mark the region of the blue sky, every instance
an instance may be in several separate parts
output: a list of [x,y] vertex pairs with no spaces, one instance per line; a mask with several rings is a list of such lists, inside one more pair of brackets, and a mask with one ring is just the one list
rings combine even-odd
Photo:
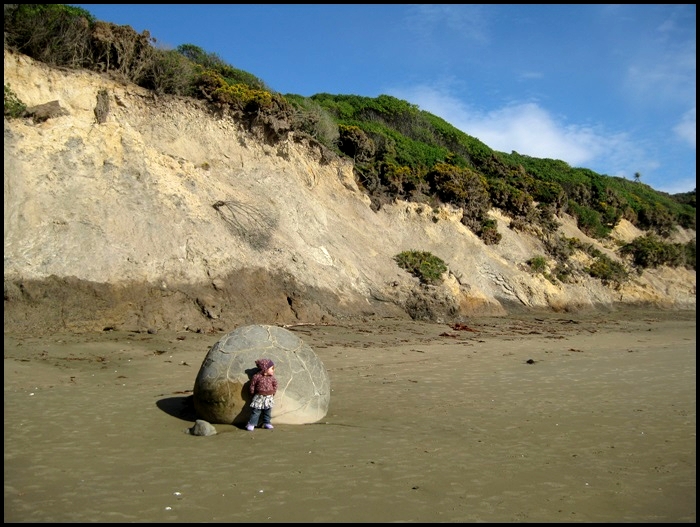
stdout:
[[216,54],[228,64],[257,76],[276,92],[310,96],[317,93],[348,94],[371,97],[386,94],[409,101],[499,151],[559,160],[603,174],[634,179],[635,172],[652,188],[669,193],[690,192],[696,187],[696,4],[660,5],[583,4],[479,5],[295,4],[193,5],[70,4],[85,8],[99,20],[149,31],[157,46],[167,49],[190,43]]

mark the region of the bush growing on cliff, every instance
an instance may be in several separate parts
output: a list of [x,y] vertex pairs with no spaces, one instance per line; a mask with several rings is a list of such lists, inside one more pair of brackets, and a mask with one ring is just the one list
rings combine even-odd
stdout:
[[5,45],[45,63],[76,68],[89,66],[92,52],[89,39],[91,26],[95,23],[95,19],[86,9],[63,4],[6,4],[4,14]]
[[336,145],[339,138],[339,128],[330,113],[310,98],[292,94],[285,94],[285,98],[288,100],[295,110],[293,118],[295,128],[309,135],[327,147],[332,149]]
[[620,263],[613,260],[604,254],[600,254],[586,270],[591,277],[598,278],[604,283],[612,283],[619,284],[627,280],[629,275],[623,264]]
[[673,243],[664,243],[657,235],[649,234],[637,238],[631,242],[624,245],[620,250],[621,254],[631,256],[634,265],[641,269],[648,268],[656,268],[662,265],[677,267],[684,266],[695,270],[696,263],[696,244],[694,240],[685,244]]
[[447,271],[447,266],[443,260],[429,252],[423,251],[410,250],[402,252],[395,256],[394,259],[400,267],[419,279],[421,283],[430,284],[435,284],[440,282],[442,278],[442,274]]
[[7,118],[17,118],[23,116],[26,110],[26,106],[17,96],[12,90],[9,84],[4,84],[4,116]]
[[541,255],[536,255],[530,259],[526,262],[530,268],[533,273],[544,273],[547,268],[547,261],[545,257]]
[[142,83],[143,87],[150,89],[159,94],[170,94],[184,96],[195,96],[195,88],[196,69],[194,64],[181,54],[174,50],[166,50],[156,49],[153,54],[151,66],[144,78]]
[[432,190],[440,200],[461,208],[463,212],[461,222],[479,236],[487,243],[494,244],[501,240],[497,230],[497,224],[486,216],[491,206],[485,178],[477,172],[469,168],[460,167],[453,164],[440,162],[435,164],[426,176]]
[[557,264],[552,272],[548,272],[549,266],[546,257],[539,255],[535,255],[526,262],[530,270],[534,274],[540,274],[549,281],[554,284],[556,284],[557,280],[566,281],[571,271],[566,268]]

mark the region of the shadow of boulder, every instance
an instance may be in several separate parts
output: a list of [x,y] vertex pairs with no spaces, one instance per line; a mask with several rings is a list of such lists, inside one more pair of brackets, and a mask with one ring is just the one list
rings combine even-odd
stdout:
[[171,397],[158,400],[156,404],[158,408],[169,415],[186,421],[190,421],[194,422],[197,418],[192,395]]

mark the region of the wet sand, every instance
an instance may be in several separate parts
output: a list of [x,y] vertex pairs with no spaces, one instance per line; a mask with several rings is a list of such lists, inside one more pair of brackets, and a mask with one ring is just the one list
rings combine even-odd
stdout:
[[201,438],[187,434],[195,419],[187,405],[198,369],[208,350],[224,334],[105,332],[97,334],[68,334],[42,338],[4,334],[4,521],[9,522],[696,522],[696,387],[695,312],[635,311],[608,313],[525,315],[469,320],[464,327],[394,320],[289,327],[316,351],[330,374],[332,393],[328,415],[317,424],[276,426],[274,430],[247,432],[233,425],[216,425],[217,435]]

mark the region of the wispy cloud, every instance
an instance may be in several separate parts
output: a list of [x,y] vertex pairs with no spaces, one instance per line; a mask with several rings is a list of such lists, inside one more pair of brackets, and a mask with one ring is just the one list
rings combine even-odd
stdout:
[[486,12],[483,7],[475,4],[421,4],[410,7],[403,21],[404,27],[418,37],[424,40],[429,40],[436,36],[440,41],[446,38],[446,32],[465,40],[480,42],[487,42],[488,36],[486,18]]
[[674,131],[681,140],[689,144],[692,148],[696,148],[696,107],[694,107],[684,114],[680,122],[674,127]]
[[694,30],[689,34],[687,24],[680,24],[674,19],[679,13],[674,13],[656,28],[656,32],[648,37],[648,44],[639,43],[635,53],[631,53],[627,67],[627,77],[624,85],[627,92],[644,101],[655,101],[662,104],[667,102],[684,104],[688,107],[695,104],[696,94],[696,36]]
[[519,75],[519,79],[522,80],[527,80],[540,79],[544,78],[544,74],[541,72],[531,71],[527,71],[529,72],[523,72]]

